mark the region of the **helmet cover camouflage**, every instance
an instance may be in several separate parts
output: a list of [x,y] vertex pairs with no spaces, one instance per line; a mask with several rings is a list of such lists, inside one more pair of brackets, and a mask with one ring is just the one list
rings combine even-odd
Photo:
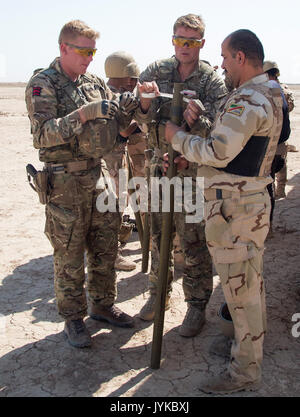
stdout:
[[140,74],[140,71],[133,57],[129,53],[122,51],[118,51],[108,56],[105,61],[105,69],[106,77],[111,78],[127,78],[125,77],[134,78],[139,78]]
[[266,72],[272,69],[276,69],[278,70],[278,74],[277,74],[279,77],[280,73],[279,68],[276,62],[272,61],[265,61],[263,64],[263,71]]

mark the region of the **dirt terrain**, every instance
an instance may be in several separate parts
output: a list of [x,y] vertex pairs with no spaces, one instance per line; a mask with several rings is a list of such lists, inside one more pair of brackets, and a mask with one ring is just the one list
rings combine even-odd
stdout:
[[[179,335],[178,330],[186,311],[179,272],[174,285],[170,310],[166,311],[161,366],[157,371],[150,368],[153,324],[141,321],[137,316],[147,297],[147,275],[141,272],[141,252],[137,233],[133,234],[123,253],[136,262],[138,268],[131,272],[118,272],[118,295],[117,304],[126,312],[135,316],[135,327],[131,329],[115,328],[87,317],[86,324],[93,337],[93,344],[91,349],[74,349],[67,343],[63,333],[64,323],[57,313],[53,287],[52,248],[43,233],[44,225],[44,207],[39,204],[37,196],[28,185],[25,170],[26,163],[32,163],[37,168],[42,166],[32,145],[29,123],[24,102],[24,85],[0,85],[1,190],[0,219],[1,248],[0,295],[0,397],[162,397],[167,398],[194,397],[207,397],[198,388],[199,384],[210,376],[216,375],[226,367],[227,360],[210,352],[211,343],[220,333],[217,311],[224,299],[218,276],[214,275],[214,291],[207,310],[207,322],[201,334],[194,338],[184,339]],[[273,235],[267,239],[264,261],[268,315],[268,332],[265,339],[262,388],[257,392],[241,392],[231,397],[298,397],[300,393],[299,371],[300,355],[300,326],[292,319],[300,321],[300,153],[289,152],[287,197],[276,202],[273,230]],[[295,109],[291,114],[292,132],[289,142],[300,150],[300,85],[291,85],[297,101]]]

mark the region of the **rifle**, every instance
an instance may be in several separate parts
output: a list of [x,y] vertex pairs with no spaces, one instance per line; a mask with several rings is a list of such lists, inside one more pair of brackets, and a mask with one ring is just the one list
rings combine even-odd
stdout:
[[[156,299],[154,325],[151,358],[151,368],[156,369],[160,368],[160,362],[162,341],[164,320],[166,295],[167,291],[168,272],[173,224],[174,202],[174,187],[170,186],[170,211],[167,213],[163,213],[162,232],[160,246],[160,259],[158,277],[158,283]],[[182,121],[183,109],[182,105],[183,101],[183,94],[180,93],[184,88],[184,83],[175,83],[170,115],[171,121],[179,126]],[[174,159],[176,155],[171,145],[169,144],[168,148],[169,168],[168,166],[167,177],[171,180],[176,174],[176,164],[174,164]]]
[[[150,228],[149,215],[150,217],[149,206],[150,206],[148,203],[148,211],[145,215],[144,222],[144,232],[143,236],[142,253],[142,273],[146,273],[148,269],[149,258],[150,236]],[[150,188],[150,162],[152,158],[153,154],[153,153],[152,149],[147,149],[144,151],[145,155],[145,166],[148,188],[149,190]],[[150,193],[147,194],[150,195]]]

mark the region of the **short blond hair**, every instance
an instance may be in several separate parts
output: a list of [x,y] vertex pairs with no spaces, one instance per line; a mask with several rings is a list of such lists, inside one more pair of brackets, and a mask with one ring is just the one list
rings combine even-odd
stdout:
[[96,31],[89,27],[87,24],[80,20],[74,20],[65,24],[61,30],[59,37],[59,44],[60,44],[66,41],[75,40],[73,39],[79,36],[83,36],[89,39],[96,40],[100,36],[99,32]]
[[175,34],[176,30],[181,26],[198,31],[201,35],[201,39],[204,35],[205,31],[205,24],[201,16],[199,15],[191,14],[187,14],[189,15],[182,16],[177,19],[173,27],[173,33]]

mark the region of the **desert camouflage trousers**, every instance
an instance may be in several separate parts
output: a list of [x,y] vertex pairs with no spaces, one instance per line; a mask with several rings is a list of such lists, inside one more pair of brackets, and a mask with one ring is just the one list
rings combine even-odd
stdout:
[[132,171],[133,177],[145,177],[145,155],[144,151],[146,150],[146,141],[145,136],[142,132],[138,134],[130,135],[127,147],[128,151],[132,164]]
[[207,244],[220,278],[225,298],[234,323],[235,337],[232,345],[229,369],[231,375],[241,380],[256,380],[261,378],[261,367],[263,356],[263,342],[266,329],[266,316],[265,293],[263,274],[263,258],[264,242],[269,230],[270,200],[267,190],[262,192],[242,197],[238,200],[229,199],[209,201],[205,203],[206,234]]
[[277,146],[276,154],[279,154],[284,160],[284,164],[282,168],[279,172],[276,173],[276,187],[280,187],[284,188],[287,182],[287,160],[288,148],[288,144],[287,142],[283,142]]
[[[146,142],[143,134],[137,134],[129,137],[130,138],[128,144],[122,143],[115,147],[109,154],[105,155],[105,161],[109,172],[115,183],[117,195],[119,195],[119,170],[122,169],[128,170],[128,163],[126,155],[128,152],[131,163],[132,173],[133,177],[145,177],[145,156],[144,151],[146,148]],[[127,177],[128,179],[128,172]]]
[[[114,265],[117,253],[117,239],[120,221],[120,216],[118,212],[112,212],[100,213],[96,207],[96,199],[103,190],[95,188],[100,175],[100,166],[82,174],[60,174],[52,175],[51,180],[52,189],[49,202],[46,207],[46,218],[45,233],[54,249],[54,283],[58,312],[65,319],[77,319],[85,316],[87,312],[87,298],[84,288],[86,284],[89,305],[110,305],[114,303],[117,294],[116,285],[116,276]],[[85,253],[87,266],[87,279],[85,284]],[[101,174],[107,169],[102,167]]]
[[[174,228],[172,242],[175,237],[175,232],[177,232],[184,259],[183,272],[183,289],[186,302],[191,304],[204,311],[209,300],[213,287],[212,264],[211,257],[207,248],[205,234],[204,221],[196,223],[186,223],[186,214],[183,206],[181,212],[174,212]],[[162,225],[162,212],[153,212],[151,215],[151,237],[152,241],[151,260],[151,267],[149,275],[149,287],[150,293],[155,294],[157,290],[157,286],[160,256],[160,245]],[[169,263],[167,292],[170,294],[172,290],[172,282],[174,278],[174,263],[173,244],[171,244],[171,254]],[[161,164],[151,166],[151,172],[153,176],[154,173],[161,175]],[[160,197],[160,205],[161,203],[161,195]]]

